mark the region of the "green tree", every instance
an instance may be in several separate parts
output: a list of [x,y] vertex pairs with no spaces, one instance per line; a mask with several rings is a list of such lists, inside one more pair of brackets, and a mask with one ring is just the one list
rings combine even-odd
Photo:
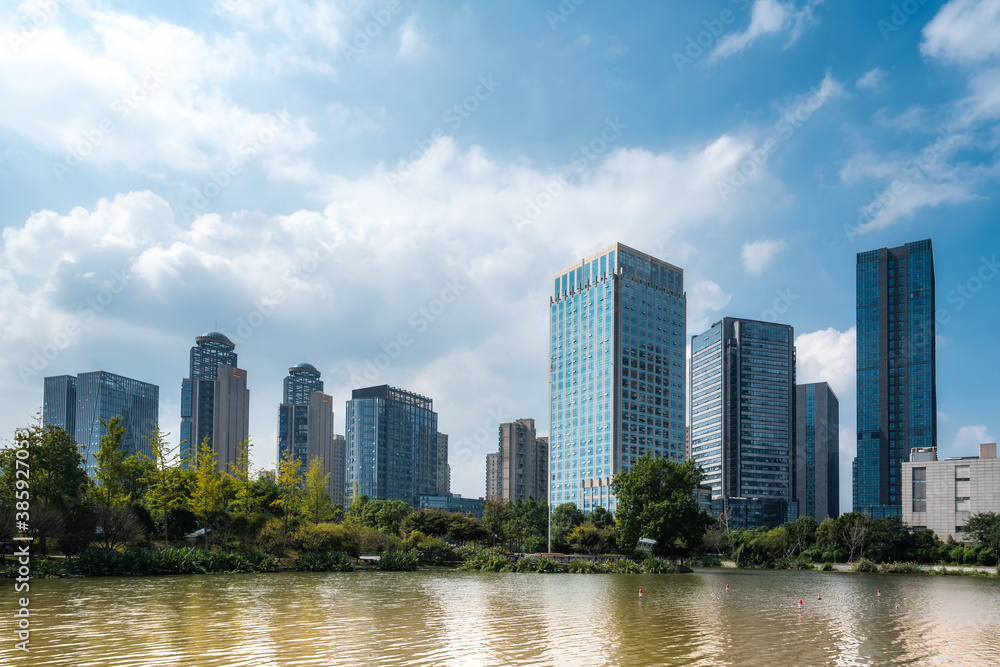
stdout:
[[97,464],[95,468],[95,475],[97,483],[100,488],[100,496],[102,503],[109,507],[124,501],[126,497],[127,480],[126,475],[127,470],[125,461],[129,456],[123,445],[126,429],[122,424],[122,417],[116,416],[108,421],[100,420],[101,425],[105,428],[105,434],[100,438],[98,451],[95,456]]
[[150,446],[151,460],[151,467],[147,470],[145,502],[151,511],[162,517],[164,536],[164,548],[167,548],[169,536],[168,524],[170,512],[184,507],[184,478],[178,466],[178,458],[175,452],[176,448],[171,448],[165,439],[170,433],[163,433],[158,424],[147,440]]
[[571,531],[585,521],[585,515],[573,502],[566,502],[555,507],[552,512],[551,519],[551,528],[552,548],[557,551],[565,551],[570,545],[566,538]]
[[296,457],[291,447],[287,447],[285,452],[278,464],[277,483],[280,490],[279,498],[271,504],[282,510],[282,552],[286,547],[290,519],[298,509],[302,494],[303,475],[301,470],[302,464],[301,460]]
[[222,475],[217,468],[217,459],[207,435],[195,454],[192,483],[187,500],[188,506],[197,519],[204,532],[205,546],[208,546],[209,532],[223,507]]
[[424,508],[415,510],[406,516],[401,525],[402,529],[406,532],[418,531],[427,536],[441,537],[451,533],[451,526],[457,515],[443,509],[435,508]]
[[614,517],[612,513],[604,507],[598,506],[593,509],[588,517],[586,518],[598,528],[613,528],[614,524]]
[[970,516],[962,529],[984,548],[988,549],[996,559],[1000,559],[1000,514],[992,512],[983,512]]
[[599,554],[608,552],[615,541],[614,528],[600,528],[588,521],[575,526],[564,538],[575,553]]
[[631,470],[616,475],[611,485],[619,501],[615,518],[615,531],[619,548],[628,553],[635,550],[639,539],[644,537],[657,540],[653,551],[656,555],[681,559],[698,547],[706,532],[714,523],[714,519],[699,507],[695,492],[704,474],[691,459],[683,463],[643,456]]
[[332,519],[334,515],[334,506],[329,495],[329,479],[331,475],[323,472],[323,460],[318,456],[310,460],[305,476],[304,491],[303,514],[307,520],[316,523],[326,522]]
[[234,497],[230,504],[230,508],[245,515],[251,514],[253,501],[253,483],[251,476],[250,454],[252,445],[248,437],[237,448],[235,460],[230,465],[232,489]]

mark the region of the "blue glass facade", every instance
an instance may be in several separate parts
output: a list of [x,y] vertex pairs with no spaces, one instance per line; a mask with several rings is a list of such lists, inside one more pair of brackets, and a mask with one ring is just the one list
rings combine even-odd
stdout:
[[902,492],[901,468],[911,448],[936,446],[936,359],[935,284],[931,241],[927,239],[892,248],[885,248],[859,253],[857,259],[857,454],[853,467],[854,509],[876,517],[901,514]]
[[43,424],[57,426],[71,435],[75,435],[76,423],[77,377],[69,375],[44,377],[43,402]]
[[384,385],[352,391],[352,400],[347,401],[346,442],[346,485],[349,498],[356,492],[375,500],[402,500],[415,506],[420,495],[437,495],[438,418],[430,398]]
[[[85,468],[91,477],[95,476],[96,457],[100,444],[100,439],[107,431],[100,423],[120,416],[126,430],[123,445],[129,455],[138,453],[151,454],[147,438],[151,436],[158,422],[158,386],[103,371],[95,371],[72,376],[45,377],[44,423],[58,425],[70,432],[83,451]],[[58,417],[73,414],[74,427],[72,431],[58,422]],[[67,390],[75,384],[75,391]]]
[[796,386],[796,444],[795,449],[796,499],[801,514],[811,516],[820,522],[828,517],[837,518],[839,514],[839,401],[827,383],[821,382]]
[[615,500],[610,487],[613,476],[632,467],[642,455],[682,460],[684,440],[686,301],[682,269],[620,244],[614,244],[555,275],[550,303],[550,507],[570,501],[586,513],[598,506],[615,511]]
[[769,499],[777,502],[787,519],[795,519],[798,513],[794,497],[794,457],[795,353],[793,328],[787,325],[724,317],[704,333],[692,337],[691,388],[691,455],[707,474],[703,482],[711,487],[713,499],[722,499],[720,506],[726,506],[730,499]]

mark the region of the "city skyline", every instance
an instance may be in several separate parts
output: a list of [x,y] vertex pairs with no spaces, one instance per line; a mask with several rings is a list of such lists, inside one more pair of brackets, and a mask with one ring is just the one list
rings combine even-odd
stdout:
[[0,94],[19,102],[1,116],[0,196],[5,212],[0,252],[0,430],[6,439],[42,408],[43,378],[101,369],[160,386],[160,425],[179,441],[180,385],[193,337],[214,329],[235,341],[252,397],[249,428],[257,468],[273,466],[282,380],[290,364],[305,360],[321,370],[339,423],[353,388],[388,384],[431,397],[449,442],[452,492],[478,498],[499,423],[534,417],[539,437],[548,435],[547,298],[553,273],[616,241],[685,269],[688,337],[726,316],[771,321],[795,327],[799,383],[827,381],[840,400],[840,510],[849,510],[856,439],[856,255],[932,237],[937,288],[938,455],[971,455],[1000,434],[996,403],[1000,356],[991,339],[1000,311],[1000,231],[995,224],[997,87],[1000,18],[990,5],[970,0],[930,1],[897,15],[886,5],[805,0],[724,0],[675,6],[643,1],[624,8],[584,2],[571,12],[520,0],[495,6],[400,5],[377,21],[384,4],[319,2],[291,10],[262,3],[140,3],[118,8],[64,2],[40,18],[19,5],[0,17]]

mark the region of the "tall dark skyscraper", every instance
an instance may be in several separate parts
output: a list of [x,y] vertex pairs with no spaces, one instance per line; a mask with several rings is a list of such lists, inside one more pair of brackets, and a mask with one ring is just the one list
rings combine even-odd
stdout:
[[227,471],[237,457],[237,448],[242,446],[249,434],[249,395],[246,370],[237,368],[237,356],[234,343],[222,333],[211,331],[196,338],[196,345],[190,349],[190,376],[182,380],[181,413],[181,457],[186,462],[207,436],[215,452],[220,470]]
[[795,491],[800,515],[808,515],[820,522],[828,517],[837,518],[840,512],[839,475],[839,401],[826,382],[796,385],[795,472]]
[[[712,490],[714,512],[768,512],[783,521],[796,519],[798,511],[794,501],[794,457],[795,346],[793,328],[788,325],[726,317],[701,334],[692,337],[691,385],[691,456],[705,471],[704,481]],[[764,518],[748,518],[744,525],[758,524]],[[762,508],[765,500],[769,509],[746,509],[751,506]],[[746,500],[760,501],[748,506]]]
[[49,377],[44,379],[43,423],[57,425],[67,431],[82,448],[87,471],[93,478],[101,437],[107,432],[101,423],[120,416],[125,430],[123,445],[128,454],[142,453],[150,456],[150,448],[147,440],[152,434],[158,422],[158,386],[104,371],[95,371],[72,376]]
[[686,307],[683,270],[666,262],[617,242],[555,274],[550,303],[550,456],[548,493],[551,508],[570,501],[587,514],[598,506],[614,511],[617,503],[610,484],[617,473],[630,470],[642,455],[679,461],[683,458],[684,442]]
[[859,253],[857,259],[857,453],[853,466],[854,509],[875,517],[901,514],[902,492],[901,468],[911,448],[937,447],[935,282],[931,240],[927,239],[892,248],[885,248]]
[[328,490],[333,503],[343,503],[345,457],[343,439],[336,439],[334,432],[333,400],[329,395],[324,394],[320,371],[309,363],[301,363],[289,369],[289,374],[284,380],[283,402],[278,408],[278,459],[282,460],[289,446],[303,466],[301,472],[305,473],[310,462],[317,457],[321,460],[324,474],[329,474]]
[[384,385],[353,390],[352,399],[347,402],[346,443],[346,483],[348,496],[352,498],[355,491],[374,500],[402,500],[416,506],[418,495],[435,495],[438,488],[438,418],[430,398]]

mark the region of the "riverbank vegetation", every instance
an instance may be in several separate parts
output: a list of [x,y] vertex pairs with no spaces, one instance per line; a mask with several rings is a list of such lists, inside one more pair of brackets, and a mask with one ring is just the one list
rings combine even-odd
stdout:
[[[250,442],[245,442],[229,471],[219,472],[211,447],[205,441],[184,460],[166,444],[167,435],[157,429],[149,440],[151,456],[125,454],[121,419],[107,421],[93,465],[93,476],[86,473],[81,449],[63,429],[36,424],[15,434],[18,448],[26,451],[31,484],[17,486],[15,448],[0,449],[0,542],[12,542],[16,502],[29,502],[33,558],[50,555],[56,558],[32,563],[32,576],[80,576],[238,572],[298,571],[413,570],[419,565],[457,567],[468,571],[677,573],[688,565],[717,566],[730,558],[739,567],[790,569],[833,569],[832,563],[852,563],[857,571],[912,572],[922,564],[995,566],[1000,552],[1000,515],[989,513],[972,516],[965,528],[976,543],[942,542],[929,530],[914,531],[897,517],[874,520],[856,512],[818,523],[808,516],[778,526],[749,529],[734,526],[730,516],[717,521],[700,508],[694,494],[703,474],[691,461],[680,463],[644,458],[612,482],[618,501],[617,516],[599,506],[586,515],[572,503],[559,504],[551,513],[545,500],[487,501],[482,519],[438,509],[415,509],[403,501],[372,500],[357,493],[346,507],[331,502],[319,459],[305,465],[288,455],[273,471],[250,472]],[[0,576],[13,572],[9,561],[0,566]],[[561,554],[577,554],[582,558],[562,559]]]

